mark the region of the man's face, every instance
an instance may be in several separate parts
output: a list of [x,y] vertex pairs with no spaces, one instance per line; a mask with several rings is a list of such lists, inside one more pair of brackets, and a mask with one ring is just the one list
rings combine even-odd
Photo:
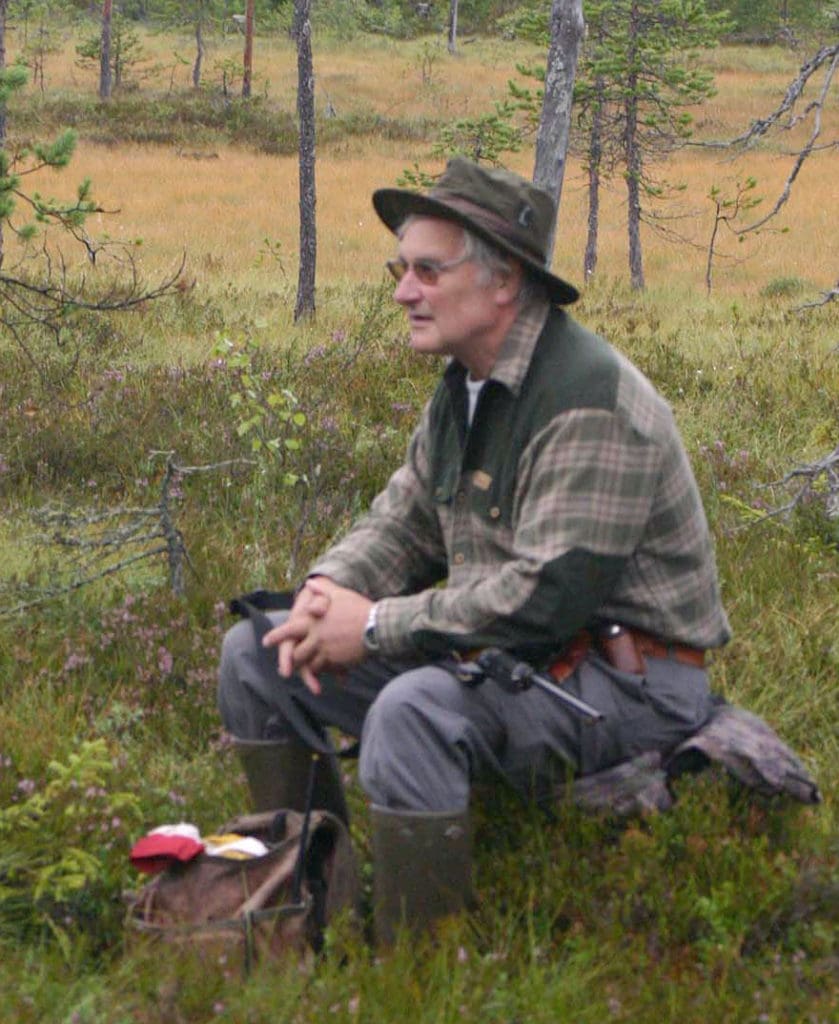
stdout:
[[482,361],[482,355],[498,330],[500,310],[496,298],[498,283],[485,269],[468,260],[442,270],[433,284],[422,282],[413,268],[416,261],[437,265],[453,263],[463,256],[465,245],[462,228],[450,222],[434,218],[416,217],[409,222],[400,239],[398,254],[406,268],[393,296],[407,311],[411,347],[418,352],[456,356],[470,369]]

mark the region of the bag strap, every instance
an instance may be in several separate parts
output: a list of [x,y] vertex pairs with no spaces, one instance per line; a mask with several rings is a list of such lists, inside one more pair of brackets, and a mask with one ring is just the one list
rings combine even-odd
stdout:
[[315,778],[319,756],[315,753],[310,760],[310,764],[304,813],[299,840],[297,860],[295,865],[292,888],[292,901],[298,904],[301,900],[301,893],[309,836],[315,784]]
[[249,607],[265,611],[290,610],[293,606],[295,595],[293,591],[271,591],[263,589],[258,589],[232,599],[229,603],[230,612],[241,617],[250,617]]
[[271,621],[266,614],[243,597],[236,602],[250,619],[254,633],[257,654],[264,679],[271,685],[270,702],[277,704],[286,722],[301,741],[317,753],[329,756],[337,756],[337,753],[324,730],[317,721],[295,697],[288,685],[288,681],[279,675],[275,652],[262,644],[263,638],[272,627]]
[[[288,875],[288,856],[279,859],[273,870],[265,879],[240,906],[237,912],[238,917],[247,918],[264,909],[267,901],[278,887]],[[300,893],[297,889],[293,894],[291,906],[296,907],[302,907],[307,905],[300,897]],[[295,855],[295,867],[301,857],[299,845]]]
[[[303,877],[308,849],[317,762],[320,755],[313,754],[310,765],[305,806],[294,866],[291,893],[291,907],[302,910],[313,904],[313,894],[309,894],[304,898],[302,891]],[[253,926],[262,907],[273,891],[285,876],[286,859],[283,859],[264,882],[240,908],[240,912],[243,922],[245,945],[245,973],[249,974],[254,961],[255,950]]]
[[357,742],[346,749],[336,750],[331,743],[319,716],[311,705],[316,703],[322,706],[328,701],[330,723],[349,735],[356,735],[359,727],[357,715],[335,694],[332,699],[322,695],[315,696],[304,689],[295,692],[288,680],[279,675],[275,652],[262,646],[262,638],[274,626],[264,610],[287,610],[293,605],[294,595],[288,592],[255,591],[232,600],[230,606],[231,611],[250,620],[253,628],[257,653],[262,674],[256,685],[264,685],[262,696],[266,703],[277,705],[290,728],[303,743],[319,754],[345,759],[357,758],[361,745]]

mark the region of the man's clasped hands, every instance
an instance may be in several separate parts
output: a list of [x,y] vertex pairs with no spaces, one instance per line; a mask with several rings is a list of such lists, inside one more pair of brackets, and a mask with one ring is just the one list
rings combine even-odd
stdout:
[[278,648],[278,668],[281,676],[288,677],[296,673],[314,694],[322,692],[318,673],[324,670],[339,671],[364,659],[365,653],[363,636],[372,601],[360,593],[341,586],[324,575],[308,578],[298,593],[287,619],[264,635],[263,646]]

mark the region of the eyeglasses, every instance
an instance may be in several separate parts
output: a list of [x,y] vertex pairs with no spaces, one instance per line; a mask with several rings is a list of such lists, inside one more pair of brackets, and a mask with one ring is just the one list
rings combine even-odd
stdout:
[[440,274],[453,269],[469,260],[470,256],[465,254],[460,257],[447,262],[441,262],[430,259],[420,259],[410,263],[400,257],[386,262],[385,266],[396,281],[401,281],[409,269],[413,271],[414,275],[422,285],[431,286],[437,284]]

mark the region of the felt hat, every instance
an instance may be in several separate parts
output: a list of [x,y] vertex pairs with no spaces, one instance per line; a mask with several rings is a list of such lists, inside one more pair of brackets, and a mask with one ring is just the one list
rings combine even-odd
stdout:
[[530,277],[543,284],[551,301],[559,305],[573,303],[579,296],[577,289],[552,273],[547,265],[548,239],[556,218],[556,206],[549,194],[518,175],[503,169],[485,167],[461,157],[451,159],[431,190],[425,193],[393,188],[378,189],[373,195],[373,205],[379,217],[391,231],[396,232],[407,217],[414,215],[440,218],[455,222],[522,263]]

